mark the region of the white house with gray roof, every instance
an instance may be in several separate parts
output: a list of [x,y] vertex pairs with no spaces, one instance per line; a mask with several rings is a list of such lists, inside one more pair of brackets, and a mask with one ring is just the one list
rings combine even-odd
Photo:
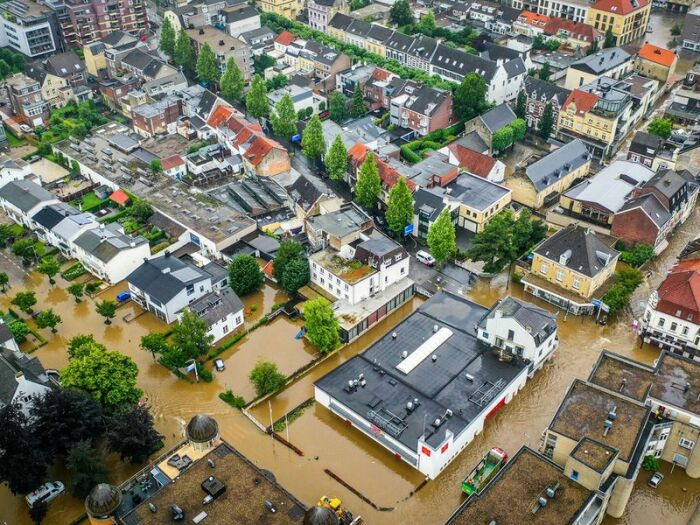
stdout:
[[151,257],[151,252],[148,240],[141,236],[133,237],[125,234],[122,227],[117,223],[112,223],[85,231],[76,238],[73,242],[75,256],[87,270],[101,279],[111,284],[115,284],[123,280],[145,259]]
[[52,193],[30,180],[23,179],[11,181],[0,188],[0,206],[8,215],[12,220],[34,230],[36,226],[32,218],[42,207],[52,204],[56,204],[60,202]]
[[327,99],[320,94],[315,92],[310,87],[302,87],[296,84],[292,84],[280,88],[267,94],[271,109],[275,108],[276,104],[287,94],[291,97],[294,107],[295,112],[309,108],[315,113],[319,113],[320,106],[323,102],[324,107],[327,107]]
[[63,255],[69,258],[74,257],[74,248],[73,241],[85,231],[99,227],[99,223],[91,213],[83,213],[67,204],[61,202],[44,207],[31,218],[37,226],[35,232],[45,243],[58,247]]
[[188,306],[189,310],[206,322],[209,328],[208,335],[212,335],[214,344],[233,332],[244,324],[244,305],[238,296],[230,288],[226,287],[220,290],[215,290],[195,301]]

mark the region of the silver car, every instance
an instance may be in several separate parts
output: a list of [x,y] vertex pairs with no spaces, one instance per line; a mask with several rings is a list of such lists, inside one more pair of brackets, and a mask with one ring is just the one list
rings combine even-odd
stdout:
[[649,481],[647,484],[653,488],[657,488],[660,484],[664,478],[663,474],[657,471],[658,472],[654,472]]
[[223,360],[221,359],[216,359],[214,363],[217,371],[220,372],[225,370],[225,365]]

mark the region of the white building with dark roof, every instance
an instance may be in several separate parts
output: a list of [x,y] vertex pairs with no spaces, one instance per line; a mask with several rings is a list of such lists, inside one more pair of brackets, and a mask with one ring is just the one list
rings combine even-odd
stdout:
[[9,182],[0,188],[0,206],[8,215],[12,220],[29,228],[34,230],[35,226],[32,218],[40,209],[51,204],[56,204],[60,202],[52,193],[32,181],[24,179]]
[[[522,322],[531,323],[533,332],[548,341],[556,340],[556,320],[550,314],[512,309],[510,303],[501,303],[491,310],[455,295],[439,292],[366,350],[315,382],[315,398],[317,402],[399,458],[431,479],[435,479],[484,428],[487,418],[510,401],[526,383],[534,361],[549,358],[557,345],[546,344],[542,357],[530,353],[532,336],[514,328]],[[512,349],[523,347],[522,356],[504,349],[500,359],[478,326],[488,317],[488,329],[511,339]]]

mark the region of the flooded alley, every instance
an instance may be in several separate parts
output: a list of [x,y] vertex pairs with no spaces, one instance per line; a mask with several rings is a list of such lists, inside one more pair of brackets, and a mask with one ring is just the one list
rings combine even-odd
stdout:
[[[255,395],[246,374],[258,358],[276,361],[284,373],[290,373],[315,358],[315,351],[294,337],[299,325],[282,317],[256,330],[223,354],[228,369],[209,383],[189,383],[172,375],[139,347],[140,337],[149,332],[167,330],[164,324],[131,303],[119,309],[113,325],[104,325],[90,298],[78,304],[62,289],[67,285],[62,279],[52,288],[43,275],[33,274],[12,281],[13,288],[0,299],[0,309],[7,310],[11,295],[24,288],[36,291],[39,302],[35,308],[51,307],[64,318],[57,334],[41,331],[49,343],[36,351],[46,368],[62,368],[66,363],[65,341],[78,334],[90,332],[110,349],[118,350],[134,358],[140,369],[138,383],[144,391],[168,447],[181,438],[183,424],[198,412],[206,412],[218,420],[222,437],[263,468],[273,471],[278,481],[308,506],[324,495],[340,497],[355,514],[361,514],[369,524],[442,524],[463,499],[459,482],[490,447],[499,446],[512,454],[524,444],[538,449],[542,432],[548,424],[573,378],[586,378],[601,349],[608,349],[650,364],[658,355],[658,348],[641,346],[631,327],[632,315],[628,312],[607,326],[599,326],[590,319],[559,314],[560,349],[554,359],[512,401],[489,420],[483,433],[437,478],[416,491],[424,477],[378,445],[347,426],[322,406],[312,405],[288,428],[289,440],[304,452],[302,457],[259,431],[243,414],[222,402],[217,395],[228,388],[250,400]],[[633,495],[624,517],[620,520],[606,519],[605,524],[653,525],[684,525],[700,501],[700,480],[690,480],[681,469],[670,474],[670,465],[664,465],[665,481],[656,492],[646,486],[647,472],[639,474],[639,489]],[[313,381],[364,349],[417,307],[422,300],[416,298],[380,322],[373,330],[311,370],[270,401],[256,406],[251,413],[266,425],[313,396]],[[637,311],[651,289],[656,287],[682,247],[700,231],[700,216],[697,212],[681,228],[662,257],[652,264],[650,281],[636,292],[633,307]],[[508,292],[534,302],[552,311],[556,309],[523,294],[520,286],[509,283],[504,275],[491,281],[481,280],[467,294],[470,299],[488,306]],[[12,525],[31,525],[23,498],[11,496],[4,486],[0,490],[0,521]],[[286,297],[270,286],[245,300],[249,326]],[[66,494],[52,502],[46,525],[68,524],[84,510],[81,502]],[[386,510],[375,510],[330,477],[324,469],[332,471]],[[134,469],[110,458],[112,482],[122,482]],[[130,313],[136,318],[128,323],[122,319]],[[103,297],[115,294],[119,287],[104,293]]]

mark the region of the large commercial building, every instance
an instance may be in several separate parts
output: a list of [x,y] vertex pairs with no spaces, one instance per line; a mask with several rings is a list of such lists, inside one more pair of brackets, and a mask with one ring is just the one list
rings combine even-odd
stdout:
[[9,47],[31,58],[48,55],[62,48],[62,43],[58,33],[58,25],[51,9],[32,0],[11,0],[0,5],[0,46]]
[[315,383],[315,400],[432,480],[483,430],[486,419],[510,401],[532,375],[558,347],[557,324],[553,315],[528,303],[507,296],[490,309],[457,296],[440,292],[364,352],[346,362]]

